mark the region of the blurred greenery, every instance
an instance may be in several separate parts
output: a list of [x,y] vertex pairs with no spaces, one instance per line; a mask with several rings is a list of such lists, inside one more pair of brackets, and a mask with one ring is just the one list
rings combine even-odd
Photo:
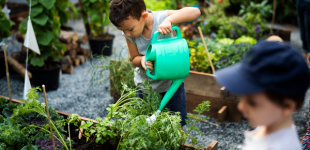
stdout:
[[[277,0],[276,5],[276,11],[275,22],[278,23],[286,23],[293,24],[297,25],[297,13],[296,4],[297,0],[289,0],[281,1]],[[249,6],[251,2],[258,3],[259,3],[263,0],[230,0],[231,4],[226,10],[230,12],[237,13],[238,13],[241,7],[241,5]],[[267,18],[268,22],[271,22],[272,16],[272,14],[269,14]],[[267,4],[270,4],[272,7],[273,9],[273,0],[268,0]]]

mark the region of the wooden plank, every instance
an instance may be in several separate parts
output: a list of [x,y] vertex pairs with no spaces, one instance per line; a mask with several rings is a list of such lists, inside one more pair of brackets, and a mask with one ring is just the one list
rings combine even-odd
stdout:
[[[218,150],[218,141],[214,140],[208,145],[208,147],[204,149],[205,148],[198,148],[201,150]],[[184,143],[184,146],[188,147],[192,147],[197,149],[198,147],[199,146],[194,146],[190,144]]]
[[223,106],[218,112],[218,122],[220,122],[224,121],[225,117],[226,119],[227,113],[227,106]]
[[213,140],[210,145],[205,149],[207,150],[218,150],[218,141],[214,140]]
[[[95,123],[100,123],[98,121],[84,117],[79,116],[80,119],[86,121],[90,121],[91,120]],[[57,110],[53,109],[58,113],[62,115],[69,116],[71,115],[71,114]],[[12,99],[12,101],[16,103],[20,103],[20,104],[24,102],[21,101],[16,99]],[[9,97],[7,97],[0,95],[0,97],[3,97],[9,100]]]
[[207,100],[211,102],[211,110],[207,112],[203,113],[203,115],[209,116],[212,118],[217,119],[218,117],[218,112],[223,106],[227,106],[227,115],[224,121],[228,121],[241,123],[242,119],[242,115],[237,108],[238,103],[237,101],[225,100],[217,98],[210,97],[192,94],[190,93],[186,93],[187,99],[187,112],[194,113],[193,110],[200,104],[204,101],[208,101]]
[[225,97],[222,96],[221,86],[217,83],[214,77],[216,77],[214,75],[207,73],[198,72],[194,71],[190,71],[190,73],[188,77],[184,80],[184,84],[186,93],[187,93],[204,96],[216,98],[221,98],[221,99],[239,101],[239,97],[235,95],[231,94]]

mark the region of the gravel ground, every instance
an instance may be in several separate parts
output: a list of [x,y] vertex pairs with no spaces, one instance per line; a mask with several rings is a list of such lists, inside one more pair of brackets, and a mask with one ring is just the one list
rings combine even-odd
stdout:
[[[60,78],[60,86],[58,90],[47,92],[48,103],[55,109],[69,113],[74,113],[84,117],[95,119],[97,117],[105,117],[108,112],[105,108],[114,101],[110,95],[110,86],[108,81],[100,85],[91,86],[89,80],[90,82],[91,77],[88,73],[91,62],[88,61],[82,65],[75,67],[73,75],[67,74],[62,74]],[[245,130],[251,130],[251,128],[246,120],[243,120],[242,123],[224,122],[219,125],[214,125],[207,123],[200,122],[196,124],[203,130],[203,136],[200,136],[195,133],[190,133],[198,138],[199,142],[207,147],[213,140],[219,141],[219,150],[240,149],[244,138],[243,134]],[[123,58],[128,56],[125,39],[122,37],[121,32],[116,30],[114,27],[110,27],[109,32],[115,35],[113,50],[114,54],[111,56],[115,58],[121,55]],[[294,119],[300,138],[304,135],[306,131],[308,119],[308,99],[307,97],[304,105],[300,112],[294,114]],[[17,99],[21,99],[23,95],[23,80],[16,74],[10,71],[10,81],[12,98]],[[9,54],[12,52],[21,50],[21,44],[17,42],[14,37],[10,37],[4,42],[8,45],[7,50]],[[298,48],[300,50],[301,45],[298,28],[292,26],[293,31],[291,37],[291,44]],[[76,32],[85,32],[82,20],[75,20],[68,22],[68,25],[73,27]],[[6,76],[0,79],[0,95],[8,96]],[[40,101],[44,103],[43,93],[39,93]],[[217,123],[217,120],[213,119],[206,120],[211,123]],[[97,62],[97,59],[92,60]],[[309,98],[309,91],[307,96]],[[85,47],[88,47],[86,43]],[[190,141],[186,142],[190,144]]]

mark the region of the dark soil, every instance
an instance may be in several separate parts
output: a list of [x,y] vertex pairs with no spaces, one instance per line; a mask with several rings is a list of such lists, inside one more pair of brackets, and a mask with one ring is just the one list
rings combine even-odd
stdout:
[[23,4],[13,3],[8,2],[7,5],[8,9],[9,9],[11,10],[10,15],[13,16],[11,15],[15,15],[17,14],[25,11],[29,11],[29,8],[27,4]]
[[40,67],[34,67],[32,66],[30,67],[36,70],[40,70],[51,69],[59,67],[59,64],[53,63],[51,63],[45,62],[44,66]]
[[[115,144],[113,145],[109,142],[103,143],[105,144],[100,144],[100,141],[98,144],[95,142],[95,138],[90,139],[87,143],[86,141],[86,137],[84,135],[80,140],[78,137],[78,131],[74,131],[79,128],[74,125],[72,123],[70,126],[70,132],[71,138],[74,142],[72,148],[76,150],[111,150],[115,150],[117,149],[117,145]],[[194,148],[190,147],[186,147],[184,146],[178,149],[179,150],[194,150]],[[67,124],[64,129],[68,131]],[[68,136],[69,136],[68,132],[67,135]]]
[[98,37],[93,37],[93,36],[89,38],[96,40],[102,40],[111,39],[115,36],[110,34],[105,34],[104,35],[96,36]]
[[[116,150],[117,145],[112,146],[109,142],[103,143],[105,144],[98,143],[98,144],[96,143],[94,138],[88,140],[90,141],[86,142],[86,137],[83,136],[80,140],[78,137],[78,131],[74,131],[79,128],[71,124],[70,127],[70,132],[71,138],[74,142],[72,148],[76,150],[100,150]],[[65,126],[65,130],[67,130],[67,126]]]

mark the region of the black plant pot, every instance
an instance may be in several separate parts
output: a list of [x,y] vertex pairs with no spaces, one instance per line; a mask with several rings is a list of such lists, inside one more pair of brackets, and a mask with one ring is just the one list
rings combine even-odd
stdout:
[[47,62],[45,63],[51,64],[57,66],[57,67],[49,69],[41,69],[31,66],[28,67],[29,70],[32,74],[32,83],[33,83],[35,87],[40,86],[41,88],[44,83],[46,91],[55,90],[57,90],[59,86],[59,79],[60,75],[61,63],[57,62]]
[[4,52],[0,52],[0,78],[4,77],[6,73],[5,63]]
[[110,39],[101,40],[99,39],[94,39],[90,37],[89,38],[89,43],[92,53],[97,55],[101,55],[110,56],[112,54],[113,42],[115,36],[113,35],[114,36]]

